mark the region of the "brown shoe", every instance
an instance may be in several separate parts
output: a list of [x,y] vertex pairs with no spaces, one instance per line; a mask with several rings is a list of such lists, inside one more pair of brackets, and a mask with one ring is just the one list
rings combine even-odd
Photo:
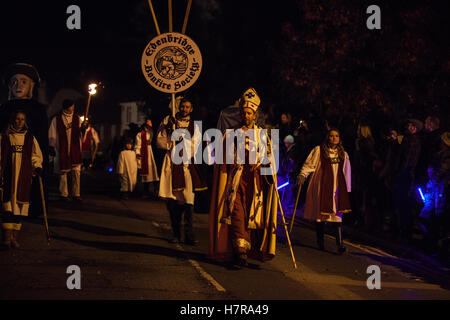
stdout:
[[10,249],[11,247],[12,231],[14,230],[7,229],[3,229],[3,247],[6,249]]
[[12,230],[11,245],[11,247],[15,248],[19,248],[20,246],[20,245],[17,240],[18,240],[18,236],[20,231],[18,230]]

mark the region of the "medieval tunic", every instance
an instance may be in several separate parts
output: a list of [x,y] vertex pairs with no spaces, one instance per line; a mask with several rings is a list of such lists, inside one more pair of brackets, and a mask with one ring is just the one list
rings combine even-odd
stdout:
[[[49,145],[55,148],[54,174],[60,174],[60,180],[59,191],[63,197],[68,197],[67,178],[67,173],[71,171],[72,179],[72,194],[77,197],[80,197],[80,182],[81,160],[81,133],[79,129],[81,126],[81,120],[79,116],[74,113],[70,114],[63,112],[54,117],[51,122],[49,130]],[[61,150],[65,150],[65,156],[61,154]],[[76,136],[72,137],[73,132]],[[62,139],[66,139],[63,143]],[[73,125],[77,126],[76,129]]]
[[[171,158],[172,143],[168,134],[169,115],[162,122],[158,130],[157,137],[157,144],[159,148],[167,150],[167,151],[164,157],[161,173],[159,196],[164,199],[171,199],[175,200],[180,204],[185,204],[194,205],[194,191],[206,190],[206,186],[203,181],[194,186],[191,171],[197,179],[197,173],[194,164],[183,163],[177,167],[172,163]],[[182,118],[176,116],[176,129],[182,129],[191,130],[194,136],[199,134],[199,129],[193,126],[193,122],[190,117]],[[183,133],[182,137],[187,150],[191,149],[191,155],[193,155],[194,142],[192,143],[193,136],[189,137]],[[182,180],[180,186],[174,187],[173,182],[180,179]],[[174,176],[173,172],[176,167],[179,176]]]
[[[273,176],[268,176],[261,175],[260,169],[254,169],[260,165],[259,154],[267,152],[261,147],[265,144],[250,143],[248,138],[245,144],[245,162],[241,165],[238,161],[233,164],[216,164],[215,168],[213,188],[210,211],[210,256],[214,259],[220,261],[232,260],[233,252],[240,253],[248,253],[249,257],[265,260],[272,258],[275,254],[276,236],[277,200],[275,192],[276,184],[268,183],[273,180]],[[250,154],[256,154],[256,164],[249,164],[249,158]],[[255,126],[256,137],[260,136],[260,128]],[[276,172],[273,167],[275,161],[271,161],[272,172]]]
[[[305,162],[301,170],[300,174],[306,178],[312,173],[312,176],[307,190],[305,211],[304,212],[304,218],[317,221],[342,222],[342,214],[350,211],[349,205],[339,207],[339,188],[345,188],[347,192],[351,192],[351,169],[348,155],[345,151],[345,159],[341,165],[338,161],[338,149],[328,149],[330,157],[332,173],[332,196],[332,209],[326,210],[320,206],[323,201],[321,198],[321,191],[325,166],[323,164],[325,157],[321,151],[321,146],[316,146],[311,152]],[[342,173],[346,181],[344,186],[338,186],[339,176]],[[348,197],[348,193],[342,190],[341,197]],[[338,172],[341,166],[342,172]]]
[[[28,131],[16,132],[9,130],[7,140],[4,134],[0,135],[0,144],[3,148],[0,148],[0,166],[5,166],[2,170],[3,179],[8,173],[3,171],[10,165],[9,169],[11,170],[9,177],[11,178],[9,186],[5,186],[3,204],[3,210],[12,212],[13,215],[28,216],[32,170],[34,168],[42,168],[43,156],[37,140]],[[11,164],[6,164],[5,160],[8,160],[8,154],[3,154],[6,148],[8,150]],[[8,191],[8,199],[5,198],[6,188],[10,188]],[[28,165],[28,172],[21,168]],[[29,161],[31,165],[24,163],[24,161]],[[9,146],[4,145],[9,142]]]
[[83,159],[92,159],[92,154],[95,150],[95,147],[99,146],[100,140],[97,132],[93,127],[89,126],[86,130],[83,137],[82,142],[82,155]]
[[138,166],[141,170],[140,177],[141,175],[142,182],[146,183],[147,182],[159,181],[159,178],[156,164],[153,153],[151,144],[153,137],[153,133],[148,131],[149,130],[144,129],[136,135],[135,154],[141,156],[141,158],[138,157]]
[[137,170],[138,166],[137,163],[136,154],[134,150],[123,150],[120,154],[118,159],[117,168],[117,172],[120,176],[121,187],[120,190],[122,192],[133,192],[137,181]]

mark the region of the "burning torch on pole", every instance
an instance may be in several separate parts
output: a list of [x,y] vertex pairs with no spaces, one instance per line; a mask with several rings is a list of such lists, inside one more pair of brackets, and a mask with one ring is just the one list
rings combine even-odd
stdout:
[[92,83],[88,85],[89,90],[88,88],[89,95],[86,110],[84,118],[82,118],[83,123],[88,117],[89,109],[92,95],[94,95],[98,92],[97,91],[98,84],[94,83]]

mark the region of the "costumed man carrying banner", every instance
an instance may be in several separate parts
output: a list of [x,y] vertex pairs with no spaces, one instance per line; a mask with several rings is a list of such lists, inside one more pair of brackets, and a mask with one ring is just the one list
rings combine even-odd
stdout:
[[74,201],[81,201],[80,192],[80,176],[82,160],[81,159],[81,120],[79,116],[74,113],[75,106],[72,100],[67,99],[63,101],[63,110],[52,119],[49,130],[49,144],[55,154],[54,172],[60,175],[59,184],[60,195],[64,201],[69,201],[68,182],[68,172],[71,176],[71,195]]
[[[42,178],[45,191],[48,182],[46,178],[48,170],[48,119],[46,107],[35,99],[33,93],[41,82],[38,72],[34,66],[24,63],[15,63],[7,68],[4,79],[9,89],[9,100],[0,106],[0,131],[6,130],[10,126],[8,122],[16,111],[22,111],[26,113],[28,130],[37,139],[43,155],[43,173]],[[42,208],[42,202],[38,178],[33,177],[29,214],[32,216],[39,216],[43,213]]]
[[[239,105],[241,109],[242,121],[240,128],[236,130],[228,130],[224,140],[224,154],[231,152],[233,161],[229,162],[224,159],[223,164],[218,164],[217,152],[210,212],[210,248],[209,253],[212,259],[224,262],[232,262],[239,267],[248,265],[247,258],[253,258],[263,261],[273,258],[275,254],[278,199],[276,193],[276,184],[274,184],[273,175],[276,171],[273,156],[269,156],[269,167],[261,162],[261,155],[265,155],[271,148],[267,137],[255,123],[256,113],[260,103],[260,99],[254,89],[250,88],[244,92],[239,101]],[[245,140],[245,161],[237,160],[243,144],[233,145],[230,149],[228,139],[234,140],[235,131],[237,136],[243,135]],[[266,175],[261,174],[262,169],[269,169],[272,174]]]
[[90,119],[85,119],[82,125],[85,128],[82,140],[82,157],[84,168],[87,169],[91,167],[95,159],[98,148],[100,141],[97,131],[91,126]]
[[145,122],[141,131],[136,136],[135,150],[137,158],[138,164],[138,168],[140,168],[140,172],[139,174],[144,185],[144,196],[147,197],[149,192],[149,184],[154,183],[153,189],[156,197],[156,192],[157,188],[155,185],[159,179],[157,168],[153,153],[151,144],[152,142],[154,133],[153,132],[151,119],[147,118]]
[[198,168],[193,159],[194,152],[192,151],[188,163],[184,162],[180,164],[173,163],[171,156],[172,150],[175,146],[175,142],[171,140],[171,136],[174,129],[186,129],[189,135],[186,134],[179,143],[184,143],[187,150],[193,150],[194,146],[193,140],[195,132],[199,133],[199,128],[195,127],[191,114],[193,110],[193,106],[191,100],[183,99],[180,103],[180,111],[175,114],[175,120],[170,116],[165,117],[161,123],[157,135],[157,147],[167,150],[164,159],[161,174],[159,196],[167,201],[167,206],[170,216],[173,233],[173,239],[169,242],[176,243],[181,242],[181,220],[184,211],[184,219],[185,243],[192,245],[198,244],[194,236],[193,225],[193,216],[194,192],[208,189],[206,183],[200,175]]
[[2,189],[2,211],[3,247],[8,248],[19,248],[18,236],[22,226],[22,216],[28,216],[32,178],[34,174],[41,175],[43,158],[38,142],[28,129],[26,122],[26,114],[22,111],[15,111],[12,116],[9,127],[0,136],[0,177]]

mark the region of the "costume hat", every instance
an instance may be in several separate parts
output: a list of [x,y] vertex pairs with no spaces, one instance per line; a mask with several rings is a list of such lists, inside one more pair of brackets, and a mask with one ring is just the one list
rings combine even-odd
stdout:
[[241,108],[250,108],[255,112],[256,112],[260,104],[260,99],[256,92],[254,88],[248,88],[243,94],[241,98]]
[[40,84],[40,78],[38,73],[35,67],[29,64],[23,63],[17,63],[10,65],[6,71],[5,76],[5,82],[7,85],[12,76],[16,75],[17,74],[22,74],[27,76],[33,80],[36,84]]

